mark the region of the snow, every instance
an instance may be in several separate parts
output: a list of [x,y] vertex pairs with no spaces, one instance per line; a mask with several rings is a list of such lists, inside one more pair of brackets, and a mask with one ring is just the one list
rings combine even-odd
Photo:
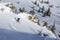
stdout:
[[[5,38],[5,37],[9,37],[9,39],[8,40],[10,40],[10,38],[12,38],[13,37],[14,39],[17,40],[14,38],[14,35],[16,37],[15,35],[19,34],[19,33],[22,34],[23,33],[24,35],[23,36],[25,36],[25,33],[27,33],[27,34],[33,34],[33,35],[37,34],[39,32],[37,31],[38,29],[42,31],[42,33],[46,33],[47,34],[47,32],[50,37],[52,37],[52,38],[57,38],[54,36],[54,34],[51,34],[52,32],[48,31],[46,28],[43,27],[40,28],[41,27],[34,23],[30,21],[27,19],[27,16],[29,14],[21,13],[18,16],[20,18],[20,23],[16,22],[15,20],[11,20],[10,19],[8,20],[10,22],[7,22],[6,18],[4,20],[6,20],[6,22],[2,22],[0,26],[2,26],[3,28],[0,27],[1,30],[0,32],[5,32],[3,33],[3,38],[4,38],[4,40],[8,38]],[[4,17],[5,15],[7,16],[5,13],[4,15],[2,14]],[[25,37],[22,38],[22,40],[24,40]],[[18,36],[21,36],[21,35],[16,36],[18,37]],[[14,34],[13,36],[12,36],[12,34]],[[9,37],[11,35],[12,37]],[[12,32],[10,32],[11,30]],[[17,32],[17,34],[15,34]],[[32,38],[33,36],[31,36]],[[37,37],[39,37],[38,35]],[[45,29],[45,30],[42,30]],[[3,30],[6,30],[6,31]],[[8,32],[8,35],[7,32]],[[9,33],[12,33],[12,34]],[[3,40],[3,39],[0,39]],[[4,23],[2,24],[2,23]],[[3,24],[5,24],[3,25]],[[6,28],[8,28],[6,29]],[[34,28],[32,29],[32,28]],[[6,31],[8,31],[6,32]],[[15,32],[15,31],[17,31]],[[10,16],[9,16],[10,17]],[[10,20],[10,21],[9,20]],[[16,24],[16,25],[15,25]],[[27,25],[26,24],[27,24]],[[8,25],[8,26],[7,25]],[[10,30],[9,29],[10,29]],[[21,33],[20,32],[21,32]],[[1,34],[2,35],[2,34]],[[9,35],[10,34],[10,35]],[[30,36],[30,35],[29,35]],[[36,39],[35,39],[36,40]],[[39,39],[38,40],[39,40]]]
[[[36,23],[32,22],[32,21],[28,20],[28,16],[30,16],[30,14],[27,13],[19,13],[19,14],[16,14],[11,11],[11,9],[8,7],[5,6],[6,4],[10,3],[11,1],[17,9],[18,10],[20,7],[25,7],[28,12],[31,8],[30,8],[30,5],[33,5],[31,2],[32,0],[29,1],[29,0],[26,0],[24,1],[24,0],[21,1],[21,0],[14,0],[12,1],[12,0],[3,0],[4,2],[7,2],[7,3],[2,3],[2,2],[0,3],[0,40],[53,40],[57,38],[55,35],[56,35],[46,28],[45,26],[43,27],[42,25],[38,25]],[[35,14],[38,15],[38,17],[40,18],[40,21],[42,21],[41,24],[43,24],[43,21],[45,21],[49,23],[49,25],[53,24],[55,20],[55,23],[56,23],[56,29],[57,29],[56,31],[59,31],[60,32],[59,30],[60,29],[59,25],[60,26],[60,18],[57,17],[60,16],[59,14],[56,13],[59,12],[60,9],[58,9],[55,7],[58,4],[59,5],[59,2],[56,0],[54,1],[54,0],[53,1],[52,0],[49,0],[51,4],[53,4],[54,6],[53,8],[51,8],[52,16],[51,17],[46,17],[45,18],[40,16],[40,14]],[[43,36],[43,34],[47,34],[48,36],[46,37]],[[20,18],[19,22],[16,21],[17,18]],[[17,4],[16,2],[20,1],[20,4]],[[42,35],[38,35],[39,32],[41,32]],[[45,9],[47,9],[48,7],[47,7],[49,5],[45,6],[46,7]],[[2,11],[2,9],[5,9]],[[57,32],[58,35],[59,33]],[[34,2],[35,0],[33,0]],[[44,0],[47,1],[47,0]],[[58,15],[56,16],[56,15]],[[56,2],[55,1],[56,1]],[[57,2],[57,3],[56,2]],[[46,5],[46,4],[45,4]],[[15,19],[16,18],[16,19]]]
[[[13,40],[14,38],[15,40],[17,39],[20,40],[19,37],[21,37],[21,36],[25,36],[25,32],[26,34],[31,34],[32,36],[31,37],[34,37],[35,38],[33,35],[38,34],[38,31],[36,31],[41,29],[40,26],[30,21],[30,20],[28,20],[28,17],[30,14],[27,14],[27,13],[21,13],[17,15],[17,14],[15,14],[11,11],[11,9],[5,6],[4,4],[3,7],[1,7],[2,6],[2,4],[0,4],[0,7],[1,7],[0,9],[3,8],[5,9],[2,11],[0,10],[1,12],[0,12],[0,33],[2,33],[2,34],[0,34],[0,38],[1,40],[7,40],[8,39],[8,40]],[[14,19],[19,17],[20,18],[20,23],[19,23]],[[22,39],[21,40],[24,40],[25,39],[25,37],[22,37]],[[20,34],[24,34],[24,35],[19,35],[19,32]],[[30,35],[29,36],[28,38],[31,39],[30,37]],[[55,36],[52,36],[53,38],[55,38]],[[16,38],[16,35],[18,35],[17,38]],[[39,38],[39,36],[35,36]],[[41,32],[43,29],[42,29]],[[16,32],[18,32],[16,33]],[[13,34],[15,34],[13,35]],[[10,39],[10,38],[12,38]],[[33,40],[33,38],[32,39]],[[46,29],[47,30],[47,29]],[[21,32],[21,33],[20,33]],[[49,33],[49,32],[48,32]],[[51,35],[51,34],[50,34]],[[16,38],[16,39],[15,39]],[[27,38],[26,39],[27,39]],[[39,39],[38,40],[39,40]]]
[[[46,27],[42,27],[33,22],[32,22],[30,20],[28,20],[28,17],[29,15],[27,13],[21,13],[17,15],[17,17],[16,18],[20,18],[20,23],[14,22],[12,23],[10,22],[10,24],[13,29],[17,31],[20,31],[20,32],[31,33],[31,34],[38,34],[39,33],[39,31],[41,31],[42,32],[42,34],[47,34],[48,36],[52,38],[56,38],[56,36],[49,30]],[[38,31],[38,30],[40,30]],[[16,23],[17,23],[17,24]],[[16,24],[16,25],[15,25]],[[18,26],[17,25],[18,25]],[[27,31],[26,31],[27,30]]]

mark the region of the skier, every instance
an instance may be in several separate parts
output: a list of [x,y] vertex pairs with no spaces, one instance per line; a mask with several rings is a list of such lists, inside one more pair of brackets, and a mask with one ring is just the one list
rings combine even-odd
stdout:
[[20,18],[16,18],[18,19],[15,21],[19,22]]
[[15,18],[16,21],[19,22],[20,18]]

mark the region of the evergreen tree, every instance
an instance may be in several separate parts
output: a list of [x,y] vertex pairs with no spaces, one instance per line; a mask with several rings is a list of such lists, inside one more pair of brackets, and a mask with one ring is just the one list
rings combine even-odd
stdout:
[[[31,2],[35,5],[34,7],[34,11],[35,10],[35,12],[39,13],[39,12],[43,14],[42,16],[44,17],[47,16],[51,16],[50,5],[49,4],[49,0],[47,1],[41,0],[43,1],[38,0],[40,1],[36,0],[35,2]],[[47,4],[49,6],[48,9],[49,10],[45,10],[44,4]],[[40,4],[42,4],[43,5],[41,9]],[[36,5],[39,9],[35,9],[36,7],[35,7]],[[33,8],[32,7],[32,9],[33,9]]]
[[48,16],[52,15],[51,14],[50,9],[49,7],[48,10],[44,12],[43,17]]
[[48,25],[48,23],[47,22],[43,22],[45,23],[42,25],[47,27]]
[[24,8],[19,8],[19,12],[25,12],[25,8],[23,7]]
[[33,15],[35,14],[35,11],[34,6],[30,8],[32,8],[33,9],[28,12]]

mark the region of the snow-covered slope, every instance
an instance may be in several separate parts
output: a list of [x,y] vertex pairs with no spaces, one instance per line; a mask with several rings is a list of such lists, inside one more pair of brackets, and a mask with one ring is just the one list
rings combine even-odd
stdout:
[[[5,6],[5,3],[0,3],[0,40],[45,40],[43,39],[49,40],[47,39],[52,40],[56,39],[56,36],[49,30],[45,27],[40,26],[33,22],[29,20],[28,21],[28,16],[31,14],[23,13],[18,14],[18,15],[13,13],[10,8]],[[14,19],[16,18],[20,18],[20,21],[18,22]],[[44,34],[48,35],[48,37],[41,36]],[[42,35],[38,35],[39,32],[40,31]],[[38,30],[39,30],[39,31],[38,31]]]
[[[41,40],[44,40],[45,39],[45,40],[53,40],[53,39],[49,39],[49,38],[56,38],[56,36],[49,30],[47,28],[40,25],[40,26],[33,22],[32,21],[28,20],[28,16],[31,14],[28,14],[28,13],[21,13],[17,15],[17,14],[13,13],[12,10],[10,8],[5,6],[6,3],[2,3],[2,2],[0,3],[0,32],[1,34],[0,34],[1,36],[0,37],[1,40],[40,40],[41,39]],[[59,25],[60,26],[60,12],[59,12],[60,11],[60,8],[56,8],[59,5],[60,6],[60,3],[59,0],[49,0],[51,5],[52,4],[53,5],[53,8],[51,8],[51,12],[52,12],[52,14],[51,17],[41,17],[40,14],[36,14],[39,18],[41,22],[41,25],[43,21],[48,22],[49,25],[52,25],[55,22],[56,25],[56,28],[57,30],[55,30],[60,32],[59,29],[60,29]],[[32,3],[31,1],[35,1],[35,0],[14,0],[12,1],[12,0],[2,0],[3,2],[8,2],[7,5],[9,2],[13,3],[14,6],[16,7],[17,10],[17,12],[19,12],[18,10],[21,6],[22,8],[25,7],[26,11],[28,11],[32,9],[30,7],[34,5]],[[47,34],[48,36],[47,37],[44,37],[42,36],[43,34]],[[19,22],[16,21],[17,18],[20,18],[20,21]],[[42,33],[42,35],[36,35],[40,32]],[[57,32],[57,34],[60,34],[60,33]],[[36,7],[36,6],[35,6]],[[27,36],[26,35],[27,35]],[[21,37],[21,38],[20,38]],[[46,38],[46,39],[45,38]]]
[[0,30],[2,28],[3,30],[3,27],[8,29],[8,25],[5,25],[12,19],[13,15],[10,8],[7,7],[3,4],[5,3],[0,3]]
[[[32,34],[38,34],[39,33],[39,31],[41,31],[42,34],[47,34],[49,37],[53,37],[56,38],[55,35],[49,30],[46,27],[42,27],[33,22],[32,21],[28,20],[28,16],[30,15],[26,13],[20,13],[20,14],[18,14],[18,16],[16,18],[20,18],[20,23],[18,23],[14,21],[14,22],[10,23],[10,24],[13,29],[17,30],[17,31],[20,31],[20,32],[32,33]],[[12,24],[12,23],[14,23]],[[26,30],[28,30],[26,31]],[[38,30],[40,30],[38,31]],[[16,23],[17,23],[17,24]],[[15,24],[16,24],[16,25]],[[18,25],[18,26],[17,26]]]

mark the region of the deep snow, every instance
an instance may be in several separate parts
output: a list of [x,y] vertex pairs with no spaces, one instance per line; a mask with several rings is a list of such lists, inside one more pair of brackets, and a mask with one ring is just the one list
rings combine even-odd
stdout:
[[[54,40],[54,38],[56,38],[56,36],[49,30],[45,27],[40,26],[33,22],[31,22],[30,20],[28,20],[28,17],[30,14],[27,14],[27,13],[21,13],[17,15],[17,14],[13,13],[10,8],[5,6],[6,3],[0,3],[0,40]],[[59,31],[60,28],[59,25],[60,26],[60,18],[57,17],[57,16],[60,16],[59,14],[56,13],[59,12],[60,9],[57,9],[55,6],[60,4],[60,2],[58,2],[59,0],[54,0],[52,1],[52,0],[50,0],[50,3],[54,5],[54,7],[51,10],[52,11],[52,16],[51,17],[46,17],[45,18],[40,16],[39,14],[35,14],[38,15],[39,18],[42,19],[40,21],[44,22],[43,21],[47,21],[49,24],[53,24],[54,20],[56,24],[56,29],[57,29],[57,31]],[[12,1],[12,0],[3,0],[4,2],[12,2],[16,8],[19,9],[19,7],[25,7],[26,8],[26,10],[30,10],[31,8],[29,6],[34,4],[31,3],[32,0],[29,1],[29,0],[26,0],[25,1],[23,0],[21,1],[21,0],[14,0]],[[39,33],[39,31],[41,31],[42,32],[42,34],[47,34],[48,35],[48,37],[42,37],[41,35],[37,35]],[[20,18],[20,23],[19,23],[14,19],[19,17]],[[17,1],[20,1],[20,4],[17,4]],[[4,8],[4,10],[3,11],[1,11],[1,8]],[[26,3],[26,2],[28,2]],[[27,5],[29,5],[27,6]],[[56,15],[58,15],[56,16]],[[40,30],[38,31],[38,30]],[[34,0],[33,0],[34,1]],[[42,23],[41,23],[42,24]],[[57,33],[58,33],[58,32]]]

